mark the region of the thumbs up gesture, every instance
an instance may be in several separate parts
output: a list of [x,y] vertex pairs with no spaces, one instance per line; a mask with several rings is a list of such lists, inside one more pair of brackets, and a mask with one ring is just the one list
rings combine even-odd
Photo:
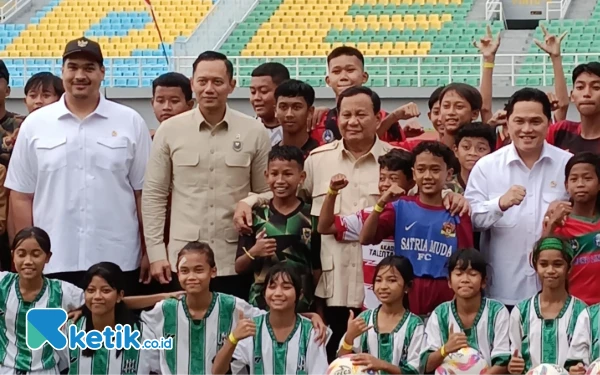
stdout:
[[523,359],[520,355],[518,350],[515,350],[512,356],[508,365],[508,370],[510,374],[521,374],[524,372],[525,368],[525,363]]
[[236,327],[232,333],[235,339],[238,341],[255,335],[256,331],[256,326],[253,320],[245,318],[243,312],[239,311],[238,316],[238,321]]
[[586,369],[583,363],[582,364],[581,362],[576,365],[569,368],[569,374],[572,375],[583,375],[586,373]]
[[345,335],[345,340],[347,344],[352,345],[355,339],[361,335],[365,332],[372,328],[372,326],[367,326],[365,320],[360,317],[355,318],[352,310],[350,310],[350,313],[347,326],[347,331]]
[[462,348],[466,348],[468,346],[467,342],[467,338],[465,334],[461,331],[455,332],[453,323],[450,328],[449,336],[447,341],[444,346],[445,353],[453,353],[457,351]]

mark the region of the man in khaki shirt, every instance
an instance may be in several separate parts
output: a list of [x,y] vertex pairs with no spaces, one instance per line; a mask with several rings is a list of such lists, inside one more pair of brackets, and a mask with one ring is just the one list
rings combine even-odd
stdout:
[[[341,191],[335,205],[335,215],[348,215],[376,204],[379,194],[378,186],[379,172],[378,158],[392,149],[390,145],[379,140],[376,136],[377,127],[381,120],[380,113],[380,100],[376,93],[365,87],[353,87],[344,91],[338,100],[338,123],[343,139],[337,140],[313,150],[305,163],[306,179],[300,194],[312,198],[312,215],[319,216],[323,202],[328,192],[330,180],[334,174],[341,173],[348,177],[349,185]],[[333,357],[346,328],[350,309],[354,310],[355,317],[360,313],[364,297],[364,286],[362,270],[362,249],[359,243],[338,243],[332,235],[322,235],[321,240],[321,253],[322,275],[315,291],[315,295],[326,300],[325,318],[333,331],[328,347],[328,356]],[[261,195],[252,195],[239,203],[236,215],[237,225],[243,227],[251,222],[251,212],[250,207],[271,197],[268,193]]]
[[[269,136],[260,122],[228,107],[227,98],[235,86],[232,63],[221,53],[209,51],[201,54],[193,64],[192,86],[198,102],[198,108],[173,117],[163,122],[156,132],[147,168],[142,200],[142,210],[144,230],[152,275],[163,284],[170,283],[171,273],[177,271],[176,261],[178,252],[190,241],[203,241],[209,243],[215,254],[218,277],[211,281],[211,288],[216,291],[232,294],[246,299],[250,282],[235,275],[234,265],[238,236],[232,222],[235,204],[251,192],[259,193],[269,190],[264,178],[270,146]],[[170,238],[167,252],[165,248],[164,229],[170,185],[172,190]]]

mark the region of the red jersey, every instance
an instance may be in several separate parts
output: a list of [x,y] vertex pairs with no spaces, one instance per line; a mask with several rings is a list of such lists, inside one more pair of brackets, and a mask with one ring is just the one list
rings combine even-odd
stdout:
[[596,153],[600,153],[600,138],[594,139],[584,139],[581,135],[581,123],[565,120],[552,124],[550,127],[546,138],[547,142],[566,151],[570,152],[574,154],[581,152],[588,151]]
[[571,270],[569,276],[569,293],[582,300],[589,305],[600,303],[600,283],[598,283],[598,276],[600,273],[600,218],[590,219],[571,215],[567,217],[566,221],[564,226],[556,228],[554,233],[563,237],[569,240],[574,251],[574,257]]
[[[311,132],[311,137],[319,142],[321,145],[329,143],[335,140],[340,140],[342,137],[337,124],[337,109],[333,108],[323,115],[318,124]],[[395,142],[404,141],[406,138],[403,130],[399,124],[395,123],[386,133],[384,137],[380,139],[385,142]],[[380,113],[382,120],[389,114],[385,111],[381,109]]]

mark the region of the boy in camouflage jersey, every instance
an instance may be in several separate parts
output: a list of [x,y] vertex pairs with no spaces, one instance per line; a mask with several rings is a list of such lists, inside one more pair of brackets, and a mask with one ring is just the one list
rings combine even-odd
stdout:
[[306,176],[303,170],[304,158],[302,151],[294,146],[275,146],[269,154],[268,168],[265,174],[267,181],[274,196],[269,205],[255,208],[253,214],[253,234],[249,236],[240,236],[235,264],[236,272],[240,274],[253,270],[254,274],[254,282],[250,291],[249,302],[258,308],[267,309],[264,297],[264,280],[269,269],[280,261],[293,266],[302,277],[302,292],[297,308],[298,313],[308,312],[311,307],[316,284],[320,275],[320,237],[316,229],[316,219],[310,215],[311,206],[295,196],[298,188]]

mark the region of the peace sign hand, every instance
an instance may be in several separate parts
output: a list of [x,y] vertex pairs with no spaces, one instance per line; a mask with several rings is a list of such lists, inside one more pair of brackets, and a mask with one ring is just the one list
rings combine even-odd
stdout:
[[474,47],[478,49],[485,59],[494,59],[497,51],[500,45],[501,36],[499,31],[495,39],[493,38],[492,33],[491,26],[487,24],[486,31],[486,35],[480,39],[479,45],[474,39],[473,43]]
[[541,49],[552,57],[557,57],[561,55],[561,43],[562,41],[568,33],[568,31],[563,32],[560,36],[556,37],[558,36],[549,33],[546,28],[542,24],[541,28],[544,35],[544,41],[543,43],[536,39],[534,39],[534,43]]

